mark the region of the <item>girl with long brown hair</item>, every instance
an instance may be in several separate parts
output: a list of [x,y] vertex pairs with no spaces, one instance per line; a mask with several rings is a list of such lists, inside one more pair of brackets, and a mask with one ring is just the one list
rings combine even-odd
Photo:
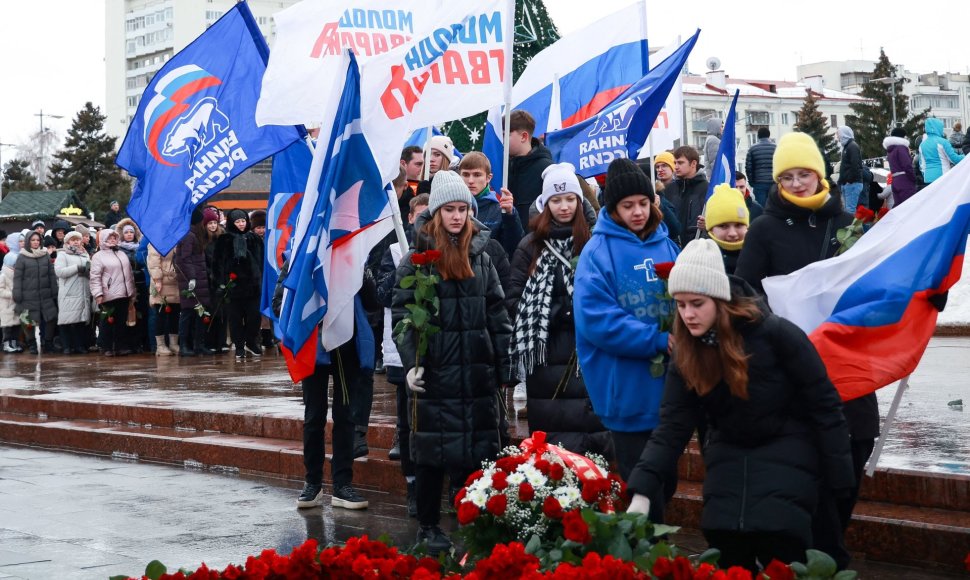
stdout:
[[415,251],[404,257],[398,270],[392,305],[394,327],[409,314],[408,306],[415,304],[415,286],[401,287],[401,280],[415,273],[414,254],[434,250],[441,255],[430,267],[431,273],[441,278],[434,288],[439,312],[431,314],[431,323],[441,329],[430,337],[427,353],[418,360],[418,337],[413,331],[398,335],[397,343],[410,394],[411,424],[411,454],[415,464],[417,513],[420,525],[418,543],[427,542],[429,551],[436,553],[450,549],[451,541],[439,526],[443,476],[448,473],[453,485],[459,485],[485,460],[496,456],[500,448],[500,389],[511,382],[509,341],[512,329],[504,303],[504,295],[496,269],[484,248],[489,240],[489,231],[470,215],[473,198],[467,186],[455,172],[444,170],[437,172],[432,183],[428,209],[415,222]]
[[790,322],[770,313],[746,282],[726,275],[718,246],[707,238],[688,243],[669,275],[669,290],[676,303],[672,361],[668,371],[659,425],[654,431],[628,483],[635,496],[628,511],[646,513],[663,492],[663,477],[678,460],[699,421],[708,423],[703,458],[706,470],[701,528],[710,546],[721,550],[721,567],[740,565],[754,572],[775,558],[785,563],[802,560],[812,541],[812,515],[816,508],[820,480],[836,493],[848,493],[854,483],[847,425],[841,411],[841,401],[816,350],[803,332]]
[[574,263],[591,237],[590,228],[583,211],[582,190],[571,163],[549,165],[544,171],[542,192],[534,204],[539,213],[530,220],[531,233],[522,239],[512,259],[507,305],[515,315],[512,349],[514,359],[524,367],[528,399],[529,432],[544,431],[550,441],[578,454],[591,451],[608,456],[612,456],[612,443],[609,433],[592,410],[584,381],[577,368],[573,306]]

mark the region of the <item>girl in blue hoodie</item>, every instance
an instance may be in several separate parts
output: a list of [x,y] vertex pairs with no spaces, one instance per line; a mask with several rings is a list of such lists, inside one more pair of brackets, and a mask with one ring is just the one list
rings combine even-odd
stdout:
[[[630,159],[616,159],[608,168],[604,197],[605,207],[601,210],[591,239],[580,257],[575,278],[574,300],[577,354],[594,410],[613,437],[619,472],[624,479],[628,478],[657,423],[665,377],[651,374],[652,359],[669,351],[670,334],[661,330],[661,321],[672,317],[673,307],[655,266],[675,261],[679,249],[669,238],[662,214],[654,203],[655,195],[648,177]],[[677,479],[674,472],[667,493],[672,494]],[[651,516],[659,522],[663,513],[655,507]]]

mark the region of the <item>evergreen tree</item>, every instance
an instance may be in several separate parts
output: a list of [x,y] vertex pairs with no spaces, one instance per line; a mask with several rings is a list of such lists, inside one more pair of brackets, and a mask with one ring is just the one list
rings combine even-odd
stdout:
[[796,131],[803,132],[811,136],[818,145],[830,173],[832,166],[839,157],[839,149],[834,135],[830,133],[828,121],[819,109],[815,95],[811,90],[807,88],[804,103],[798,113],[797,121],[794,127]]
[[[512,70],[513,68],[513,82],[517,80],[533,57],[560,38],[559,34],[547,11],[543,0],[516,0],[515,17],[515,31]],[[451,138],[458,150],[463,152],[481,150],[487,111],[479,114],[445,124],[442,131]]]
[[116,138],[106,135],[102,127],[106,118],[91,102],[87,102],[74,119],[63,150],[55,154],[48,182],[50,188],[64,190],[71,189],[75,191],[86,208],[99,214],[107,210],[110,200],[118,200],[124,208],[130,196],[130,186],[128,180],[114,161]]
[[[870,101],[849,105],[855,114],[846,117],[846,124],[852,128],[857,142],[864,158],[883,157],[886,153],[881,141],[892,131],[892,116],[893,88],[888,84],[870,81],[864,83],[860,95]],[[909,97],[903,94],[902,88],[903,80],[900,76],[895,87],[895,106],[897,123],[905,129],[908,136],[912,139],[923,132],[923,124],[927,116],[929,108],[915,115],[909,115]],[[882,49],[872,75],[872,79],[896,77],[895,67]]]
[[21,159],[14,159],[5,165],[2,183],[2,190],[3,196],[12,191],[34,191],[42,189],[36,178],[30,170],[28,161]]

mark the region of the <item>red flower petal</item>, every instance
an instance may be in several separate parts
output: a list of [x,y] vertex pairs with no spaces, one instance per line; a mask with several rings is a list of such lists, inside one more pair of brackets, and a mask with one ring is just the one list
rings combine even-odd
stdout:
[[416,252],[411,255],[411,262],[417,266],[424,265],[428,263],[428,259],[425,253],[420,253]]
[[459,506],[457,512],[457,518],[460,525],[467,525],[473,522],[480,514],[479,509],[473,503],[465,501]]
[[490,498],[486,503],[486,510],[494,516],[501,516],[505,514],[507,507],[507,498],[503,493]]
[[560,502],[554,496],[547,496],[544,501],[542,511],[545,516],[551,519],[561,519],[563,516],[563,511]]

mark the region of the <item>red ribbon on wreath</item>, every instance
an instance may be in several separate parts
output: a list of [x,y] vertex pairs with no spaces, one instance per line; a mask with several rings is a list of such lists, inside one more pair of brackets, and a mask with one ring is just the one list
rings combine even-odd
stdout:
[[539,459],[545,452],[551,452],[561,459],[566,466],[575,473],[581,482],[593,481],[608,478],[608,473],[593,461],[587,457],[566,450],[556,445],[549,445],[546,441],[547,434],[542,431],[535,431],[530,438],[523,440],[520,446],[527,458],[534,455]]

